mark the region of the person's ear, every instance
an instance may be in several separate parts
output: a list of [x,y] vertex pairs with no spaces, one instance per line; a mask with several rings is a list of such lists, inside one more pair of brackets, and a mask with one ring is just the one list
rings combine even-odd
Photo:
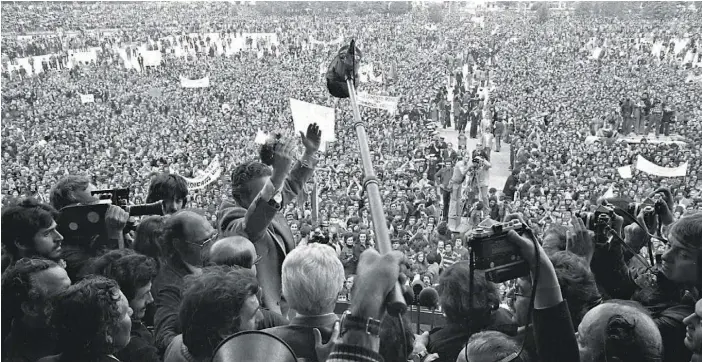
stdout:
[[14,244],[18,250],[18,251],[23,252],[25,252],[29,250],[29,248],[25,245],[21,243],[19,239],[15,239]]

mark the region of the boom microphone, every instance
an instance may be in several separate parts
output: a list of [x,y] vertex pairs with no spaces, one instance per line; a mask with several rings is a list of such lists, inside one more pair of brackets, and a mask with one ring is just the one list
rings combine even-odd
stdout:
[[362,55],[362,52],[355,45],[355,40],[352,40],[350,44],[341,48],[329,66],[326,76],[327,88],[332,96],[339,98],[349,98],[350,94],[346,80],[351,79],[355,87],[358,76],[358,71]]
[[432,309],[436,309],[439,304],[439,297],[438,293],[436,289],[432,287],[427,287],[422,290],[419,294],[418,300],[420,306]]

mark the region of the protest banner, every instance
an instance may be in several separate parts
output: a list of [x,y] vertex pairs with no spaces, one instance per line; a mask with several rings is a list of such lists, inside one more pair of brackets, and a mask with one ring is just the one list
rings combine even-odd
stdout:
[[157,66],[161,65],[162,59],[162,55],[160,51],[156,50],[152,51],[143,51],[141,54],[143,58],[143,62],[144,66]]
[[339,37],[330,41],[323,41],[315,39],[311,34],[309,38],[311,44],[327,46],[333,45],[337,45],[342,43],[344,39],[344,37],[340,35]]
[[359,93],[357,96],[358,105],[377,109],[383,109],[393,113],[397,110],[397,105],[399,101],[399,97],[382,96],[378,95],[372,95],[364,93]]
[[639,154],[636,163],[636,168],[641,171],[654,175],[664,177],[685,177],[687,173],[688,161],[677,167],[663,167],[655,164],[649,161]]
[[90,94],[80,94],[81,103],[84,104],[89,103],[93,103],[94,101],[94,95]]
[[685,83],[697,83],[702,82],[702,74],[698,75],[693,75],[695,74],[689,73],[685,80]]
[[217,180],[221,174],[222,170],[218,155],[216,155],[208,165],[206,169],[200,173],[197,177],[193,178],[189,178],[183,177],[188,185],[188,190],[193,190],[203,188],[208,185]]
[[180,80],[182,88],[202,88],[209,87],[210,85],[210,81],[208,76],[200,79],[192,80],[189,79],[182,76],[180,76]]
[[628,179],[632,178],[632,174],[631,165],[626,165],[628,166],[619,167],[617,170],[620,176],[624,179]]
[[309,124],[316,123],[321,131],[321,145],[320,150],[325,151],[325,142],[332,142],[336,140],[335,135],[335,109],[305,102],[290,98],[290,106],[292,114],[295,131],[299,131],[306,132]]

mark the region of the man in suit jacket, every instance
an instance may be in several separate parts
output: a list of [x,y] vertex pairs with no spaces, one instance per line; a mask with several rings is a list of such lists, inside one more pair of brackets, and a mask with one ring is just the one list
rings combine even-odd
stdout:
[[272,311],[281,313],[281,265],[286,256],[295,246],[294,237],[285,217],[279,212],[283,206],[294,201],[312,174],[317,161],[314,155],[320,146],[321,133],[315,123],[308,128],[306,135],[301,132],[302,141],[306,151],[304,155],[291,171],[292,161],[296,146],[289,142],[281,139],[274,141],[270,149],[270,160],[265,160],[272,164],[272,168],[260,162],[252,161],[238,166],[232,173],[232,190],[233,202],[224,201],[217,212],[220,231],[230,235],[243,235],[255,244],[256,251],[262,259],[257,267],[257,276],[263,291],[262,305]]
[[344,267],[332,247],[317,243],[311,243],[297,248],[289,254],[283,263],[282,270],[282,285],[283,293],[291,308],[297,312],[297,316],[292,319],[289,325],[270,328],[264,331],[279,337],[291,347],[298,358],[310,362],[318,362],[315,350],[315,328],[319,331],[324,344],[330,339],[334,326],[338,319],[334,311],[336,302],[344,284]]

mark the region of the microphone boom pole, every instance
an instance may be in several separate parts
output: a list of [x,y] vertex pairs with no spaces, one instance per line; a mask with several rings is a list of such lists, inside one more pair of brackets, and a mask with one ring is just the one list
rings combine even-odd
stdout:
[[[391,252],[391,245],[378,184],[378,180],[373,168],[365,128],[361,118],[356,96],[355,86],[352,79],[347,76],[346,80],[358,138],[363,170],[365,177],[363,186],[368,195],[371,216],[375,232],[377,245],[380,253],[385,254]],[[404,301],[401,287],[398,283],[387,303],[388,312],[395,315],[405,313],[408,307]]]

